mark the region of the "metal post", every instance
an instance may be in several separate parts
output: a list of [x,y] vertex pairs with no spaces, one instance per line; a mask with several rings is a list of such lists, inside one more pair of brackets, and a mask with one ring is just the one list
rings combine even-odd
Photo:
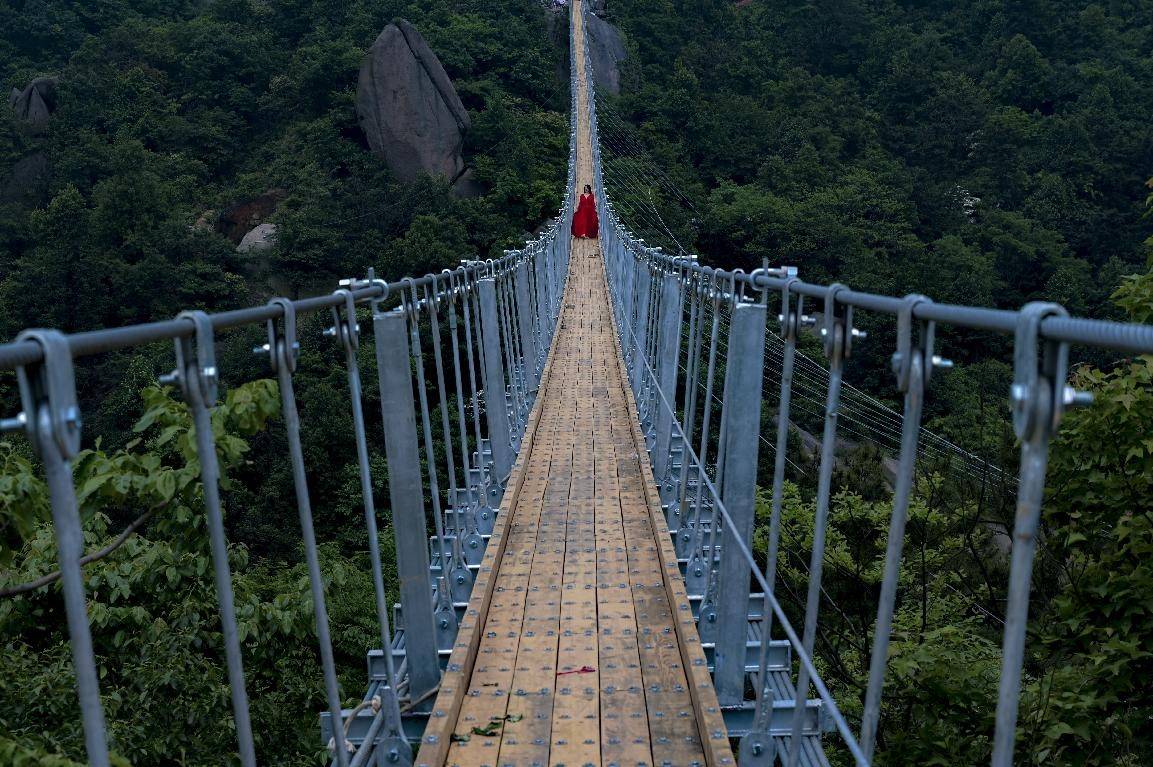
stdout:
[[190,321],[195,329],[195,337],[176,339],[176,370],[161,380],[178,384],[193,418],[213,566],[226,658],[234,720],[237,733],[240,760],[244,767],[255,767],[256,760],[239,636],[234,605],[234,598],[219,489],[219,467],[210,411],[216,404],[218,376],[214,348],[214,333],[210,318],[202,311],[186,311],[178,316]]
[[726,463],[722,491],[723,502],[734,525],[725,529],[722,547],[726,554],[721,558],[718,576],[718,631],[716,647],[715,685],[721,706],[742,704],[744,698],[746,645],[750,573],[748,563],[738,555],[734,537],[739,536],[751,547],[754,517],[765,334],[766,307],[761,304],[737,304],[732,313],[723,419],[726,423]]
[[498,312],[495,280],[491,276],[479,280],[480,319],[484,361],[485,410],[487,415],[493,460],[494,480],[502,489],[513,464],[512,444],[500,338],[501,329]]
[[775,753],[775,741],[768,735],[768,723],[771,718],[774,694],[767,675],[774,615],[772,610],[779,545],[781,512],[783,503],[783,487],[789,432],[791,395],[797,342],[801,328],[809,324],[809,318],[804,313],[803,296],[797,295],[795,309],[791,296],[791,287],[798,279],[794,268],[786,267],[781,270],[786,278],[781,290],[781,311],[779,318],[783,340],[782,369],[777,417],[778,422],[766,564],[764,573],[767,586],[762,613],[762,644],[758,662],[758,674],[761,684],[756,699],[753,730],[741,742],[741,756],[751,764],[772,764]]
[[406,321],[402,311],[374,314],[374,329],[387,462],[389,469],[389,488],[396,542],[397,564],[407,641],[406,657],[409,670],[410,697],[415,700],[434,689],[439,683],[440,674],[434,627],[432,590],[429,578],[429,560],[426,537],[427,522],[423,500],[424,490],[421,475]]
[[535,393],[539,387],[539,377],[537,371],[538,347],[536,335],[534,331],[529,291],[529,280],[528,261],[522,256],[515,273],[515,287],[517,310],[517,317],[523,356],[522,362],[528,390]]
[[[397,693],[397,675],[392,654],[392,640],[379,544],[379,539],[362,399],[362,389],[357,352],[359,348],[360,332],[353,296],[349,290],[337,290],[344,300],[343,307],[332,309],[333,325],[328,334],[335,338],[344,351],[357,450],[360,483],[368,543],[378,625],[386,674],[385,689],[381,690],[382,704],[391,711],[384,722],[394,725],[388,736],[398,753],[404,753],[411,762],[411,750],[398,726],[401,718]],[[388,285],[382,281],[375,281],[370,273],[368,284],[382,284],[387,297]],[[374,311],[379,307],[379,299],[373,302]]]
[[632,355],[632,377],[631,384],[639,408],[641,405],[641,386],[644,379],[645,364],[641,361],[645,356],[647,345],[649,307],[652,278],[648,262],[642,259],[637,259],[637,268],[640,272],[640,278],[639,282],[640,294],[634,328],[634,343]]
[[[297,408],[292,376],[296,368],[299,346],[296,340],[296,325],[295,306],[287,298],[274,298],[269,303],[282,309],[282,323],[274,319],[267,322],[268,344],[256,350],[268,354],[271,367],[277,377],[289,451],[299,518],[305,549],[306,562],[315,614],[315,620],[325,686],[326,698],[335,733],[343,733],[343,717],[330,633],[323,578],[321,572],[300,435],[300,421]],[[337,765],[347,767],[350,758],[339,734],[333,744]]]
[[[680,350],[682,310],[682,299],[680,279],[678,274],[664,274],[662,282],[659,337],[659,361],[654,366],[660,377],[659,386],[672,407],[676,408],[676,391]],[[656,416],[656,439],[653,454],[654,477],[664,503],[669,503],[671,499],[671,489],[668,482],[669,476],[672,427],[675,413],[659,407]]]
[[26,330],[16,340],[37,342],[44,353],[40,365],[18,368],[17,372],[23,410],[21,419],[31,444],[43,462],[49,493],[61,580],[88,762],[96,767],[108,767],[110,761],[95,658],[86,606],[85,590],[80,560],[83,554],[83,534],[74,484],[71,461],[80,450],[81,418],[76,396],[74,370],[68,340],[56,330]]
[[537,352],[536,371],[538,386],[540,373],[544,366],[547,352],[551,344],[551,330],[549,320],[549,300],[547,270],[548,257],[553,250],[552,244],[536,252],[534,260],[535,304],[536,320],[540,342],[540,347]]

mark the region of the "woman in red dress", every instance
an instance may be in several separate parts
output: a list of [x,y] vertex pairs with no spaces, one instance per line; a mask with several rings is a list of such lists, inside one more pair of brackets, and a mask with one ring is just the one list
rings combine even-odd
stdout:
[[586,184],[583,192],[580,196],[578,206],[573,217],[571,232],[573,237],[594,239],[598,237],[599,229],[599,221],[591,185]]

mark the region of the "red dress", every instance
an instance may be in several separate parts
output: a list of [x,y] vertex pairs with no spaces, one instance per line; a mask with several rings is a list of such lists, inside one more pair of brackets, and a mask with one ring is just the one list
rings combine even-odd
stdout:
[[574,213],[571,230],[572,236],[577,237],[597,238],[599,231],[599,221],[593,194],[581,194],[577,209]]

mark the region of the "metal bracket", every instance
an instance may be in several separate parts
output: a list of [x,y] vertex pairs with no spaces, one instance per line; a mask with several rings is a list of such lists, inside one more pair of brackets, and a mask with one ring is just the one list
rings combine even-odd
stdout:
[[350,278],[339,280],[339,286],[355,290],[367,287],[380,287],[382,292],[380,296],[369,298],[370,310],[375,314],[382,310],[380,304],[390,296],[390,287],[387,282],[376,277],[374,268],[369,267],[365,279]]
[[185,400],[211,408],[217,400],[219,377],[215,354],[214,329],[207,313],[197,310],[181,312],[176,318],[189,320],[194,328],[194,335],[189,338],[178,338],[175,343],[176,368],[171,374],[161,377],[161,383],[177,384]]
[[781,312],[778,318],[781,326],[781,335],[784,340],[797,340],[802,328],[811,323],[811,319],[803,314],[804,295],[796,294],[796,309],[792,309],[792,285],[799,281],[794,271],[787,277],[781,289]]
[[402,767],[412,767],[414,760],[413,750],[404,735],[403,723],[398,716],[399,706],[394,688],[384,685],[378,689],[377,695],[381,698],[381,709],[384,719],[382,731],[387,733],[374,744],[373,751],[377,767],[385,767],[389,765],[398,765]]
[[837,298],[840,293],[848,290],[847,286],[841,283],[833,283],[828,287],[825,300],[822,334],[825,354],[830,358],[838,357],[846,360],[851,356],[853,336],[863,337],[862,333],[853,328],[853,306],[846,304],[838,304]]
[[296,370],[300,347],[297,338],[297,330],[295,306],[289,298],[277,297],[268,301],[269,305],[279,306],[283,314],[279,321],[275,317],[267,321],[267,344],[254,350],[258,353],[268,353],[272,372],[277,372],[283,367],[290,375]]
[[1068,343],[1045,340],[1043,350],[1039,357],[1040,326],[1045,318],[1052,316],[1064,317],[1068,314],[1063,307],[1053,303],[1032,302],[1021,309],[1014,341],[1014,382],[1011,389],[1011,397],[1015,434],[1025,442],[1040,436],[1048,437],[1055,433],[1067,406],[1086,405],[1092,403],[1092,393],[1078,392],[1065,385],[1068,367]]
[[359,347],[360,328],[356,316],[355,300],[351,291],[345,288],[334,291],[334,295],[340,296],[343,300],[342,305],[332,307],[333,326],[325,331],[325,335],[336,338],[339,343],[349,352],[355,352]]
[[[16,417],[5,422],[5,429],[23,428],[36,453],[40,455],[44,447],[42,440],[53,440],[62,459],[66,461],[75,457],[80,451],[82,421],[76,394],[74,366],[67,338],[60,331],[48,329],[29,329],[17,335],[17,342],[30,341],[37,343],[42,348],[43,360],[32,366],[17,367],[17,377],[23,412]],[[47,408],[48,424],[41,424],[40,408]]]
[[[919,294],[910,294],[904,298],[904,303],[897,316],[897,351],[892,355],[891,366],[897,380],[897,389],[903,393],[910,390],[910,386],[917,385],[923,388],[928,385],[934,367],[951,367],[953,363],[934,354],[935,332],[935,323],[931,321],[916,321],[913,316],[916,306],[923,303],[931,303],[931,299]],[[914,381],[914,357],[919,355],[921,361],[919,383]],[[914,346],[913,333],[914,327],[918,330],[917,339]]]
[[455,611],[449,591],[447,580],[443,577],[439,577],[437,583],[437,602],[434,614],[434,620],[437,648],[444,650],[451,650],[455,642],[458,629],[458,625]]

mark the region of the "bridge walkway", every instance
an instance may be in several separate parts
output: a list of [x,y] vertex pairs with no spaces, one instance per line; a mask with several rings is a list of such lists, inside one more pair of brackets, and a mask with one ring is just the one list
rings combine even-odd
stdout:
[[[616,338],[601,255],[596,241],[573,239],[570,269],[557,333],[516,466],[418,754],[417,764],[504,767],[615,765],[640,766],[733,765],[733,757],[657,493]],[[587,114],[582,107],[577,126],[578,189],[593,179]],[[583,73],[583,30],[578,23],[575,67]],[[577,103],[584,103],[582,82]]]

